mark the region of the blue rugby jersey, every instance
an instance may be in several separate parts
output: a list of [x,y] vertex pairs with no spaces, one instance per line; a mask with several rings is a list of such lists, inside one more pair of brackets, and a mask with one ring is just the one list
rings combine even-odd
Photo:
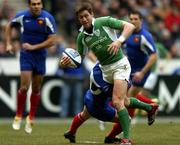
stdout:
[[97,63],[94,67],[92,71],[91,70],[90,79],[90,89],[93,95],[101,96],[100,95],[102,94],[103,96],[105,92],[106,96],[106,97],[110,97],[112,96],[112,92],[113,86],[114,85],[110,84],[103,79],[102,71],[101,70],[99,66],[99,63]]
[[[48,35],[55,34],[56,32],[56,26],[55,21],[52,15],[47,12],[48,11],[42,10],[40,14],[40,15],[36,17],[31,14],[29,9],[27,10],[21,11],[17,13],[15,17],[13,18],[11,22],[12,24],[17,23],[19,23],[21,26],[21,43],[28,43],[34,45],[32,44],[37,44],[42,42],[46,40],[48,36]],[[34,51],[42,53],[45,53],[46,50],[44,49],[40,49],[38,50],[34,50]],[[26,51],[22,49],[21,49],[21,51]]]
[[102,72],[99,66],[99,64],[96,64],[91,72],[90,81],[90,88],[86,93],[84,97],[84,103],[88,111],[91,115],[92,116],[100,120],[105,121],[111,121],[115,116],[116,111],[115,110],[112,106],[108,105],[111,100],[113,85],[108,83],[103,80]]
[[125,45],[125,50],[127,54],[129,62],[130,62],[132,70],[132,73],[137,71],[144,67],[148,60],[150,54],[155,53],[156,51],[156,49],[154,41],[151,34],[146,30],[143,28],[138,32],[133,32],[133,34],[126,40]]

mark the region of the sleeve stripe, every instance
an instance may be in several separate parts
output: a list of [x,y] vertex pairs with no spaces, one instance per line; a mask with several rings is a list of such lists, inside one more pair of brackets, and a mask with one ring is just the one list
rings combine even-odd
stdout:
[[142,42],[141,40],[141,45],[145,44],[152,52],[155,52],[155,50],[153,46],[154,45],[150,45],[152,44],[142,35],[141,34],[141,38]]
[[53,25],[50,21],[49,18],[46,17],[45,20],[46,20],[46,24],[50,29],[54,34],[55,32]]

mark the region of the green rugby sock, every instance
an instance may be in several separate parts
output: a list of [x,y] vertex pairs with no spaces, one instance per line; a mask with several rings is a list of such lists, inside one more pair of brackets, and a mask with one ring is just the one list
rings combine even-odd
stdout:
[[124,138],[129,139],[130,125],[130,120],[128,112],[126,108],[124,108],[118,112],[118,117],[121,127],[122,127],[123,135]]
[[128,107],[129,108],[135,108],[142,109],[148,111],[150,111],[152,108],[153,107],[149,104],[142,102],[137,99],[133,97],[130,97],[130,103]]

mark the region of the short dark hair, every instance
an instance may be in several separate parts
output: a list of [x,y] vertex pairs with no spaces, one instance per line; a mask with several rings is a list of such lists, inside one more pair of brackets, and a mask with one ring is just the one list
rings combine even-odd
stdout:
[[131,14],[135,14],[138,15],[140,19],[143,19],[143,15],[137,10],[133,10],[129,12],[129,17]]
[[[31,4],[31,0],[28,0],[28,4],[30,5]],[[41,1],[43,4],[42,0]]]
[[86,10],[90,13],[92,14],[93,12],[93,8],[92,3],[88,2],[79,2],[76,7],[75,10],[76,15],[77,15],[82,11]]

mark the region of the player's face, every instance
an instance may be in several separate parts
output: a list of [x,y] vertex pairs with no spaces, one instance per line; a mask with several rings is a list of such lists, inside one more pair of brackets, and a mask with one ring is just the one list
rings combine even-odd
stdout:
[[30,10],[32,14],[32,15],[36,16],[40,15],[42,7],[42,1],[40,0],[31,0],[30,4],[29,5]]
[[83,25],[85,29],[89,29],[91,27],[93,18],[93,14],[92,14],[88,11],[86,10],[82,10],[84,11],[79,12],[78,17],[78,19],[81,25]]
[[135,25],[136,29],[136,31],[139,31],[141,29],[142,21],[139,16],[140,15],[135,14],[131,14],[129,17],[131,23]]

